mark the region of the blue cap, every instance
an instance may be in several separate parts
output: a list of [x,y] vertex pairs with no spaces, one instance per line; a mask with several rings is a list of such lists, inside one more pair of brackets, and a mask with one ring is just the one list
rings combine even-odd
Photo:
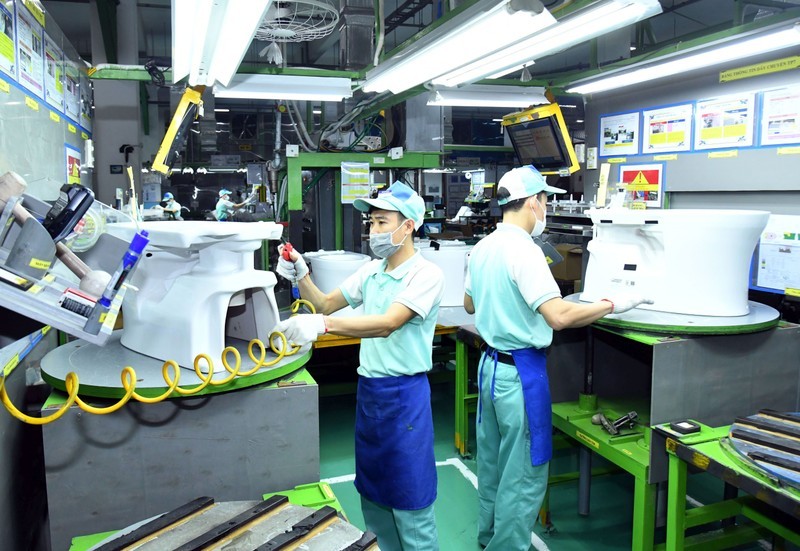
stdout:
[[162,201],[166,201],[170,199],[174,199],[174,195],[170,192],[168,192],[164,194]]
[[231,195],[232,193],[232,192],[226,189],[221,189],[219,192],[219,197],[223,197],[225,195]]
[[502,176],[498,183],[498,191],[503,187],[510,193],[509,197],[498,198],[498,205],[504,205],[515,200],[522,199],[538,194],[543,191],[546,191],[548,195],[556,193],[566,193],[566,190],[554,187],[548,185],[545,179],[534,166],[529,165],[513,169]]
[[410,187],[402,182],[396,181],[386,190],[381,192],[376,199],[356,199],[353,204],[356,209],[363,212],[368,212],[371,207],[382,210],[393,211],[397,211],[407,218],[413,221],[416,229],[421,227],[425,211],[425,207],[423,199]]
[[129,251],[137,254],[141,254],[146,246],[149,242],[149,232],[145,230],[141,230],[135,234],[135,235],[129,246]]

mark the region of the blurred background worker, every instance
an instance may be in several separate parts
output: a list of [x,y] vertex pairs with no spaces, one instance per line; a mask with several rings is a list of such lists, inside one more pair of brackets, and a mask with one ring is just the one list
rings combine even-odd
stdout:
[[181,213],[182,206],[175,200],[174,195],[170,192],[166,192],[162,200],[166,205],[162,206],[157,204],[156,207],[162,209],[167,215],[171,219],[182,220]]
[[225,221],[231,219],[236,209],[240,208],[248,204],[250,198],[240,203],[233,203],[230,198],[232,192],[226,189],[219,190],[219,199],[216,205],[214,216],[219,221]]
[[468,313],[475,313],[476,329],[488,346],[479,363],[479,402],[477,420],[477,449],[479,505],[478,542],[488,551],[527,550],[531,544],[531,535],[547,486],[549,460],[552,455],[551,405],[545,351],[552,341],[553,330],[585,326],[608,314],[623,312],[647,301],[640,297],[617,297],[590,304],[564,302],[542,251],[533,241],[545,229],[547,195],[565,191],[548,186],[543,176],[531,165],[510,170],[499,180],[497,196],[504,218],[495,231],[475,245],[469,260],[465,287],[464,306]]
[[[380,259],[366,264],[329,294],[323,294],[309,278],[307,265],[296,251],[291,253],[291,261],[279,259],[278,273],[298,284],[302,298],[310,301],[321,314],[295,316],[278,324],[276,329],[282,331],[290,342],[304,346],[326,332],[361,338],[355,435],[356,487],[361,496],[362,509],[367,528],[377,534],[379,547],[385,551],[438,550],[438,540],[433,508],[437,489],[429,383],[426,374],[432,367],[432,344],[439,306],[444,290],[444,275],[438,267],[424,258],[413,243],[414,230],[422,224],[425,208],[423,199],[407,185],[396,182],[375,199],[356,200],[353,207],[370,215],[370,248]],[[365,315],[354,317],[332,317],[328,315],[348,305],[355,308],[363,304]]]

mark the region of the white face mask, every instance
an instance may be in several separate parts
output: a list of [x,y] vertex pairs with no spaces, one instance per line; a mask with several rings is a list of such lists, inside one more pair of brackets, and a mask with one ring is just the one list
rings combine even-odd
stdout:
[[[535,219],[535,224],[531,232],[531,237],[536,237],[540,236],[543,232],[546,226],[546,211],[543,206],[542,208],[544,215],[542,220],[539,219],[534,208],[530,207],[534,215]],[[535,202],[541,206],[541,204],[537,198]]]
[[387,258],[393,255],[404,244],[407,234],[399,244],[394,244],[392,241],[392,237],[396,231],[403,227],[404,223],[394,230],[395,231],[370,234],[370,247],[374,254],[380,258]]

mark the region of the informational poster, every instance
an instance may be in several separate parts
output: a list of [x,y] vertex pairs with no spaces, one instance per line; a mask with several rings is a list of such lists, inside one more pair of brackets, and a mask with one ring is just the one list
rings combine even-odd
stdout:
[[2,33],[0,33],[0,71],[9,75],[16,79],[16,63],[15,30],[14,15],[10,9],[2,2],[0,2],[0,25],[2,25]]
[[57,108],[62,111],[64,110],[64,59],[63,52],[51,38],[45,34],[45,73],[44,77],[45,89],[45,98],[47,103]]
[[767,91],[763,95],[761,123],[761,145],[779,145],[800,143],[800,86]]
[[69,184],[80,184],[81,180],[80,172],[81,168],[81,154],[80,150],[68,144],[65,144],[66,176],[66,182]]
[[626,191],[626,201],[631,208],[658,208],[662,206],[663,188],[663,164],[638,164],[634,165],[619,165],[619,186]]
[[756,284],[761,287],[782,291],[791,290],[800,290],[800,216],[778,215],[773,214],[769,218],[767,225],[763,232],[759,243],[757,265]]
[[755,93],[749,93],[740,95],[717,98],[697,102],[695,112],[695,150],[737,147],[748,147],[753,145]]
[[75,63],[65,59],[64,71],[65,114],[73,120],[77,122],[80,116],[80,73]]
[[78,121],[83,128],[90,132],[92,131],[92,109],[93,101],[92,90],[88,76],[83,73],[80,73],[80,120]]
[[356,199],[363,198],[369,198],[370,190],[370,167],[369,163],[354,162],[341,162],[341,200],[342,204],[352,204]]
[[601,136],[600,137],[600,156],[635,155],[639,153],[639,131],[640,113],[636,112],[602,117],[600,119]]
[[651,153],[688,151],[691,147],[692,114],[693,104],[685,104],[643,111],[642,150],[643,154]]
[[17,17],[16,24],[17,36],[18,80],[23,86],[40,97],[44,98],[43,51],[43,31],[41,26],[25,7],[18,5],[16,12]]

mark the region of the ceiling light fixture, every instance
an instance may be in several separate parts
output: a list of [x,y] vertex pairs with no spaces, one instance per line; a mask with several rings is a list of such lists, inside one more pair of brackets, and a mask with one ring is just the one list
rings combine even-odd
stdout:
[[214,96],[225,98],[264,99],[287,100],[312,100],[338,102],[345,98],[352,97],[352,87],[350,78],[336,77],[325,77],[282,75],[239,74],[234,77],[228,86],[218,86],[214,88]]
[[539,0],[480,0],[417,40],[410,46],[368,71],[363,88],[365,92],[390,92],[397,94],[425,82],[515,44],[556,23],[555,18],[547,11]]
[[678,58],[667,61],[649,63],[638,68],[630,67],[618,70],[601,78],[585,79],[575,82],[567,93],[589,94],[606,91],[679,74],[684,74],[691,71],[782,49],[800,44],[800,23],[794,23],[790,28],[784,27],[747,38],[740,35],[733,36],[724,42],[719,42],[711,46],[707,45],[669,56]]
[[190,86],[204,85],[211,86],[216,82],[227,85],[238,68],[272,0],[172,0],[172,46],[173,84],[188,76]]
[[462,88],[450,89],[443,88],[431,90],[427,105],[454,106],[523,108],[531,105],[548,104],[548,99],[544,96],[544,87],[489,85],[473,85]]
[[441,71],[439,76],[431,80],[434,85],[453,87],[477,81],[490,76],[497,77],[522,69],[526,64],[549,55],[557,53],[575,45],[642,20],[662,12],[662,8],[659,0],[604,0],[599,3],[565,16],[554,25],[522,40],[515,41],[490,55],[483,56],[472,63],[447,71]]

